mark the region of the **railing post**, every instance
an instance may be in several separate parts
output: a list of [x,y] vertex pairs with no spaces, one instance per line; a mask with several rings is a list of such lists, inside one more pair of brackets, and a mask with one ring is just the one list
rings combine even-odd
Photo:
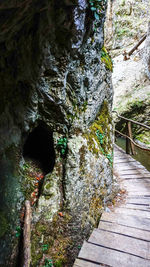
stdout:
[[[133,140],[132,132],[131,123],[132,122],[128,122],[128,131],[129,137]],[[130,144],[131,150],[132,155],[135,155],[135,149],[134,144],[130,141],[129,140]]]
[[[130,154],[130,142],[128,138],[126,136],[126,154]],[[126,122],[126,135],[129,136],[128,122]]]

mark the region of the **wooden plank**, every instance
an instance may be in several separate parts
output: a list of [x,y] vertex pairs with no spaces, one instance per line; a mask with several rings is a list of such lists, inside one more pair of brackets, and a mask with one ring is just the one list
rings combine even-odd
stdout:
[[114,222],[121,225],[137,228],[143,230],[145,230],[150,231],[150,220],[146,218],[135,216],[123,214],[111,213],[106,213],[106,212],[102,214],[101,220],[103,221]]
[[[139,174],[139,175],[143,176],[143,173],[145,177],[146,173],[147,172],[141,171],[139,169],[131,170],[126,169],[128,170],[121,170],[118,168],[117,167],[117,172],[121,172],[121,176],[124,175],[135,175]],[[148,173],[147,175],[149,175]]]
[[122,183],[122,187],[125,189],[129,190],[129,192],[134,191],[132,192],[138,191],[138,193],[141,189],[142,192],[146,192],[149,196],[150,192],[150,184],[148,183],[144,183],[144,181],[142,185],[141,181],[137,182],[139,181],[134,181],[134,186],[132,181],[132,184],[130,179],[130,181],[126,180],[126,184],[125,182]]
[[142,180],[139,179],[138,181],[138,179],[133,182],[132,180],[122,180],[123,184],[126,184],[131,186],[132,184],[133,186],[138,184],[142,186],[144,185],[145,186],[149,185],[150,187],[150,179],[146,178],[142,178]]
[[150,199],[148,198],[141,198],[127,197],[126,202],[127,204],[131,204],[140,205],[138,206],[143,205],[150,205]]
[[83,259],[87,259],[93,261],[106,264],[115,267],[136,267],[150,267],[150,261],[148,260],[143,259],[139,257],[131,255],[127,253],[124,253],[120,251],[113,250],[111,249],[98,246],[92,244],[87,242],[84,242],[83,246],[79,254],[79,258]]
[[117,207],[112,208],[110,213],[104,212],[99,223],[99,229],[95,229],[89,239],[89,242],[85,242],[74,264],[74,267],[95,267],[100,266],[115,267],[130,267],[135,266],[140,267],[150,267],[150,190],[150,172],[138,162],[129,155],[126,155],[123,150],[115,146],[114,169],[120,177],[122,188],[126,189],[127,193],[125,196],[126,200]]
[[143,195],[149,195],[150,190],[149,192],[150,188],[149,190],[146,190],[146,188],[142,188],[140,192],[139,192],[138,188],[131,188],[129,191],[128,188],[129,187],[124,186],[124,190],[127,190],[128,192],[128,195],[134,194]]
[[138,210],[149,211],[150,213],[150,203],[146,205],[142,204],[144,205],[140,204],[142,205],[138,205],[129,203],[124,203],[126,204],[120,206],[123,208],[131,209]]
[[119,171],[121,170],[115,170],[119,172],[120,176],[125,176],[123,177],[131,175],[130,176],[132,175],[135,176],[139,176],[145,178],[143,177],[147,178],[145,177],[149,178],[150,177],[150,173],[145,172],[147,171],[135,170],[126,170],[128,171],[123,170]]
[[133,199],[131,198],[140,199],[150,200],[150,195],[145,195],[147,196],[143,195],[144,196],[140,195],[135,195],[134,197],[131,196],[127,196],[127,199]]
[[118,154],[117,156],[114,156],[114,161],[119,160],[130,160],[128,161],[133,160],[135,160],[133,158],[128,155],[124,154],[126,155],[119,154],[121,155]]
[[148,199],[149,195],[148,194],[140,192],[135,192],[137,191],[133,192],[128,192],[128,197],[132,197],[130,198],[134,197],[141,198],[139,197],[143,198],[146,198],[147,197]]
[[91,235],[88,241],[92,243],[106,247],[117,250],[121,250],[120,249],[124,252],[145,258],[146,259],[150,259],[150,255],[147,255],[148,247],[148,242],[146,241],[141,240],[124,235],[110,232],[101,230],[99,228],[99,232],[98,230],[94,230]]
[[[131,209],[129,209],[125,207],[126,208],[120,207],[118,207],[114,209],[114,212],[120,214],[120,213],[122,214],[129,215],[138,216],[144,218],[150,219],[150,212],[146,211]],[[150,221],[149,222],[150,224]]]
[[[150,188],[150,180],[148,179],[144,179],[143,177],[143,180],[135,180],[134,182],[130,180],[122,180],[122,184],[128,186],[129,188],[133,187],[132,188],[138,187],[139,189],[139,187],[143,188],[141,187],[145,188],[143,189]],[[150,193],[150,190],[149,191]]]
[[150,177],[144,177],[144,174],[143,176],[139,175],[141,176],[138,175],[134,176],[136,175],[132,175],[126,176],[127,175],[121,176],[120,174],[120,178],[121,178],[125,180],[137,180],[150,179]]
[[146,178],[144,179],[150,179],[150,175],[148,173],[147,175],[143,174],[138,174],[140,173],[134,174],[136,173],[132,174],[128,174],[124,173],[123,174],[118,172],[120,177],[120,178],[125,179],[138,179],[138,178],[142,179]]
[[123,157],[123,159],[120,158],[120,156],[116,156],[118,157],[114,156],[114,158],[115,162],[119,162],[120,160],[120,163],[125,163],[129,162],[133,163],[131,162],[140,164],[140,162],[135,160],[134,158],[130,157],[131,158],[127,157],[129,158]]
[[133,193],[131,192],[135,193],[135,192],[139,193],[140,196],[142,193],[142,195],[145,194],[149,195],[150,191],[150,187],[148,185],[147,188],[148,186],[147,190],[146,187],[143,187],[142,189],[142,186],[140,191],[138,185],[136,186],[135,184],[135,189],[132,185],[130,189],[128,186],[123,186],[125,187],[123,188],[128,190],[128,195],[130,192]]
[[143,200],[144,197],[148,197],[148,194],[144,192],[140,192],[134,191],[136,192],[131,191],[133,192],[128,192],[128,197],[139,197],[140,199],[140,196]]
[[111,231],[115,233],[117,233],[124,234],[128,236],[137,238],[142,240],[149,241],[150,241],[150,232],[145,231],[141,230],[126,226],[120,225],[116,223],[112,223],[108,222],[100,221],[99,226],[100,227],[96,230],[100,229],[101,231],[102,229],[107,231]]
[[125,159],[127,160],[118,163],[117,159],[114,164],[117,166],[115,167],[120,166],[124,166],[128,165],[136,167],[140,167],[144,169],[147,169],[145,167],[138,162],[134,160],[133,160]]
[[80,259],[76,259],[75,263],[74,263],[73,267],[104,267],[104,265],[98,264],[97,264],[83,260]]
[[146,171],[145,168],[140,165],[139,166],[135,166],[128,164],[125,165],[121,165],[117,166],[117,169],[116,167],[117,171],[122,171],[120,172],[129,170],[132,171],[133,169],[133,171],[137,170],[138,171],[142,171],[140,170],[144,171],[142,170]]
[[124,165],[128,163],[132,165],[135,164],[133,165],[142,166],[145,168],[139,161],[137,161],[131,157],[130,156],[126,157],[118,156],[119,157],[114,157],[114,163],[120,165],[118,164],[123,165]]
[[127,165],[128,164],[132,164],[132,166],[136,166],[134,165],[139,166],[137,165],[136,164],[134,161],[122,161],[118,160],[120,161],[114,160],[114,169],[117,169],[118,165],[122,166],[122,167]]

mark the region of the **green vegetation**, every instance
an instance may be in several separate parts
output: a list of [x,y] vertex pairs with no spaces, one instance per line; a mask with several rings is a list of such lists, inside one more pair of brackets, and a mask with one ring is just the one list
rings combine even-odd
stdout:
[[8,223],[6,218],[3,212],[0,211],[0,238],[3,237],[6,232],[8,228]]
[[49,246],[48,244],[43,244],[42,247],[42,251],[44,252],[48,250]]
[[95,20],[96,20],[94,24],[94,31],[96,32],[99,25],[99,22],[100,20],[103,16],[105,12],[105,8],[106,6],[107,0],[89,0],[90,8],[94,15]]
[[53,265],[53,261],[51,259],[47,259],[46,257],[43,267],[52,267]]
[[81,113],[86,111],[88,102],[86,101],[84,101],[82,105],[79,107],[77,101],[74,100],[73,105],[73,110],[72,114],[68,114],[67,117],[67,119],[71,121],[72,124],[74,120],[75,119],[79,119],[81,114]]
[[112,118],[111,117],[108,108],[108,104],[105,100],[100,111],[96,119],[93,123],[90,128],[90,132],[87,134],[85,134],[85,136],[88,142],[89,150],[91,151],[98,156],[99,156],[100,152],[102,154],[109,160],[110,164],[112,164],[112,157],[111,150],[112,152],[111,143],[111,139],[110,135]]
[[63,137],[59,139],[57,143],[58,150],[59,150],[62,157],[64,157],[66,155],[67,149],[67,142],[68,142],[67,138]]
[[21,186],[22,186],[22,192],[24,193],[25,199],[31,200],[31,194],[35,189],[35,184],[39,181],[35,178],[37,178],[37,175],[41,174],[41,170],[37,165],[36,163],[31,160],[26,160],[26,161],[22,167],[21,170],[21,174],[23,178]]
[[134,45],[134,43],[138,36],[138,40],[144,33],[145,35],[145,29],[142,25],[147,25],[147,19],[148,1],[136,0],[130,1],[129,0],[128,5],[125,0],[116,0],[113,4],[114,15],[113,16],[113,42],[111,43],[115,43],[117,48],[123,49],[121,48],[130,45]]
[[143,132],[137,135],[136,138],[136,139],[145,144],[149,147],[150,147],[150,132],[148,131],[143,131]]
[[99,20],[103,13],[105,9],[105,6],[107,2],[106,0],[89,0],[90,8],[94,13],[94,16],[96,20]]
[[[71,238],[67,231],[68,231],[68,223],[70,222],[71,218],[71,217],[67,212],[63,212],[63,216],[60,217],[59,214],[55,214],[52,222],[46,222],[41,219],[40,221],[35,224],[33,229],[32,231],[31,244],[32,266],[34,267],[38,266],[43,257],[46,253],[47,256],[44,263],[43,267],[48,267],[52,266],[59,267],[63,267],[65,264],[67,260],[67,250],[68,246],[71,246],[72,244]],[[43,241],[41,241],[41,236],[42,238]],[[43,242],[44,240],[44,243],[40,243]]]
[[103,45],[101,52],[101,60],[105,65],[108,70],[113,71],[113,64],[112,60],[105,47]]
[[63,267],[63,263],[65,263],[61,260],[57,260],[54,264],[54,267]]
[[109,154],[105,153],[103,146],[105,134],[101,134],[98,129],[96,132],[96,135],[98,139],[100,146],[100,150],[101,150],[103,155],[106,156],[106,157],[109,161],[111,165],[113,162],[113,154]]
[[116,33],[118,37],[119,38],[130,33],[131,34],[130,30],[128,29],[130,28],[124,27],[117,27],[116,29]]
[[96,135],[98,139],[100,144],[103,145],[103,141],[105,134],[101,134],[99,130],[97,130],[96,133]]
[[18,237],[20,237],[21,233],[21,227],[19,226],[16,227],[16,232],[15,236]]

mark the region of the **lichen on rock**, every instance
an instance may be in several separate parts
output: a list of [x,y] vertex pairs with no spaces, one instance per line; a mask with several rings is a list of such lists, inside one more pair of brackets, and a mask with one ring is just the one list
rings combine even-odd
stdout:
[[[112,94],[111,73],[101,61],[100,57],[103,44],[103,28],[105,8],[95,31],[95,21],[94,16],[90,9],[88,1],[74,1],[70,0],[56,1],[22,1],[18,3],[9,0],[4,2],[0,11],[3,18],[1,22],[2,28],[0,39],[0,49],[1,57],[0,61],[2,85],[0,89],[1,96],[0,103],[1,143],[0,152],[3,156],[1,162],[2,168],[0,172],[2,184],[0,191],[0,195],[2,203],[2,212],[8,207],[7,212],[9,218],[8,224],[9,234],[4,227],[2,243],[6,245],[1,247],[2,257],[0,264],[6,263],[12,267],[17,257],[17,248],[9,261],[15,239],[14,232],[16,227],[19,223],[21,210],[24,205],[24,200],[29,199],[35,189],[36,184],[34,180],[36,172],[42,173],[43,177],[37,192],[36,200],[32,206],[33,217],[32,226],[32,266],[42,266],[47,253],[47,259],[52,257],[56,267],[64,264],[70,267],[82,244],[83,239],[88,236],[93,226],[97,224],[102,208],[111,196],[112,180],[112,166],[108,157],[112,150],[112,135],[111,116]],[[103,135],[103,144],[99,141],[96,131]],[[43,252],[42,247],[48,243],[47,252]],[[65,146],[62,145],[65,139]]]

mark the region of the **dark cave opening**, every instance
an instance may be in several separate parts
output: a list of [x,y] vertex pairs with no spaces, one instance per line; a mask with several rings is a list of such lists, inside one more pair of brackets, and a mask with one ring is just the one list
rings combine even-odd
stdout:
[[39,125],[29,134],[25,142],[23,149],[23,156],[24,158],[28,158],[34,160],[38,163],[44,174],[46,174],[50,172],[52,172],[53,169],[55,164],[55,152],[54,148],[53,135],[51,131],[44,125]]

